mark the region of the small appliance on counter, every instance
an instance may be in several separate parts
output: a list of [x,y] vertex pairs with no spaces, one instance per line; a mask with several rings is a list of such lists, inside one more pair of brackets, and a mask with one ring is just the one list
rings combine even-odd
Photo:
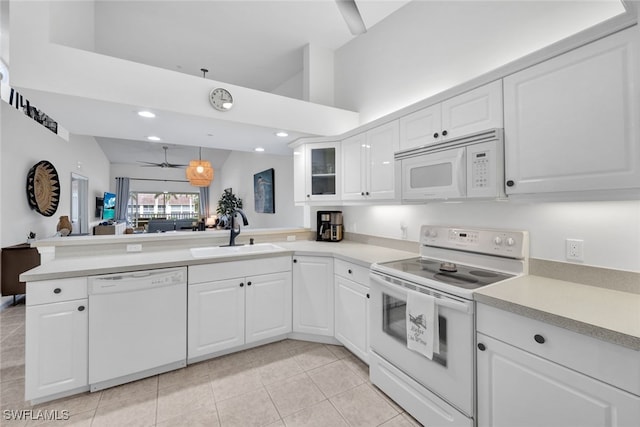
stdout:
[[343,220],[342,211],[317,211],[317,232],[316,241],[335,241],[333,242],[341,241],[343,237]]

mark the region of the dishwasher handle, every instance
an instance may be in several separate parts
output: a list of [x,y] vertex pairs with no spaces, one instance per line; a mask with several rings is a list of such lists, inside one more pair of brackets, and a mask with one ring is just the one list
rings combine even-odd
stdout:
[[186,285],[186,268],[175,268],[173,269],[167,269],[153,270],[89,277],[88,286],[88,295],[94,295],[133,292],[147,289],[151,289],[182,284]]

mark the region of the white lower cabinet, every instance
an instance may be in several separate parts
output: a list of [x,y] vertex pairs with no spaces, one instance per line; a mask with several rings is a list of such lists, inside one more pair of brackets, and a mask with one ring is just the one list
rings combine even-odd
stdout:
[[368,362],[369,333],[368,328],[369,302],[369,288],[362,285],[336,275],[335,280],[335,337],[339,341],[348,349],[362,360]]
[[[189,361],[232,348],[286,334],[291,332],[292,301],[291,286],[290,257],[278,257],[189,267],[187,356]],[[224,278],[230,275],[237,275],[239,271],[249,271],[263,274],[242,277]],[[222,280],[212,280],[222,276]]]
[[293,263],[293,331],[324,336],[334,336],[334,313],[333,308],[334,300],[333,277],[334,279],[333,257],[301,256],[294,256]]
[[[583,341],[579,335],[509,313],[502,314],[497,309],[486,309],[479,303],[478,335],[477,368],[478,426],[505,427],[517,426],[522,427],[554,426],[609,427],[636,426],[640,417],[640,396],[622,389],[630,385],[612,380],[613,385],[598,379],[599,376],[614,378],[617,367],[610,368],[609,364],[627,366],[631,377],[637,369],[638,361],[632,350],[620,348],[620,353],[614,351],[607,356],[609,344],[585,336]],[[573,353],[580,353],[579,360]]]
[[[27,284],[27,292],[30,296],[27,300],[25,333],[25,400],[32,400],[52,396],[62,396],[66,393],[88,386],[88,300],[86,296],[86,278],[36,282]],[[65,298],[75,297],[81,295],[85,298],[64,301]]]

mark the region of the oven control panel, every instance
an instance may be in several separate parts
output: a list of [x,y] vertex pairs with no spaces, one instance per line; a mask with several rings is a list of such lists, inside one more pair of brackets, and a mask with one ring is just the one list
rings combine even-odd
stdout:
[[421,246],[438,247],[450,249],[462,250],[466,251],[521,259],[528,256],[528,233],[524,231],[503,230],[493,229],[481,229],[457,227],[437,226],[423,225],[421,228]]

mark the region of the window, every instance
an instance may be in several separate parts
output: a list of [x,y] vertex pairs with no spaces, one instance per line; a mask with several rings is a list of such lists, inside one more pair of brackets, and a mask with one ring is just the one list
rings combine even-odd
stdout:
[[194,219],[199,218],[199,193],[158,193],[130,192],[127,220],[135,228],[141,228],[145,226],[150,219]]

